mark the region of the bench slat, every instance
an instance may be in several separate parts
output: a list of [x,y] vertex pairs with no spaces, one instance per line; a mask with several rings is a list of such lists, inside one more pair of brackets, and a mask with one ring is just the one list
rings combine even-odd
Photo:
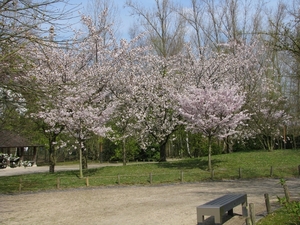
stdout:
[[216,199],[206,203],[201,206],[214,205],[221,205],[221,206],[228,203],[240,198],[242,198],[246,195],[243,194],[239,195],[225,195]]

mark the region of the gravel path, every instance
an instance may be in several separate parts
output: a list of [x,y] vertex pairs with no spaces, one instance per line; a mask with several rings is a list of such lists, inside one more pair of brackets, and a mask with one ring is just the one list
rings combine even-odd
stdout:
[[[121,186],[77,189],[10,195],[0,195],[1,208],[0,211],[0,224],[7,225],[16,225],[29,224],[36,225],[40,224],[45,225],[67,224],[80,225],[122,225],[193,225],[197,224],[196,210],[197,206],[227,193],[246,193],[248,196],[248,203],[254,203],[258,218],[265,212],[264,201],[264,193],[269,193],[272,205],[277,203],[277,195],[283,196],[283,190],[278,183],[279,179],[257,179],[255,180],[241,180],[214,182],[207,182],[152,186]],[[235,216],[224,223],[226,225],[240,225],[244,224],[245,220],[241,215],[241,206],[234,209]],[[300,179],[289,179],[287,183],[292,196],[297,196],[300,191]],[[206,220],[206,224],[213,224],[212,216]]]
[[[33,166],[31,167],[20,167],[12,168],[8,167],[4,169],[0,169],[0,176],[9,176],[25,174],[36,173],[48,172],[49,170],[49,166]],[[73,164],[71,165],[55,166],[55,171],[60,171],[75,170],[79,170],[79,165]],[[99,163],[97,164],[90,164],[89,163],[88,168],[96,168],[110,166],[120,166],[123,164],[121,163]]]

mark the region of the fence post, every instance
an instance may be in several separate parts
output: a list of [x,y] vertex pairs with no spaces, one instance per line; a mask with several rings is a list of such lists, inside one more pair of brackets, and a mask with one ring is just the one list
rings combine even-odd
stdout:
[[212,169],[211,172],[211,178],[213,181],[214,177],[214,169]]
[[181,181],[182,183],[184,179],[183,176],[183,171],[181,171]]
[[250,218],[248,217],[245,219],[246,225],[252,225],[251,222]]
[[57,180],[57,184],[56,185],[58,190],[60,187],[60,178],[58,176]]
[[250,212],[250,216],[252,224],[253,225],[257,224],[256,223],[255,212],[254,208],[254,204],[252,203],[250,203],[249,206]]
[[22,178],[20,178],[19,183],[19,192],[21,192],[22,188]]
[[274,176],[273,175],[273,166],[271,166],[270,169],[270,177]]
[[242,177],[242,171],[240,167],[239,168],[239,179],[243,178]]
[[298,165],[298,173],[300,177],[300,165]]
[[89,184],[89,177],[86,177],[86,185],[88,188]]
[[151,185],[152,183],[152,171],[149,175],[149,179]]
[[267,214],[270,214],[271,213],[271,209],[269,196],[266,192],[264,195],[265,201],[267,212]]
[[119,173],[117,179],[118,177],[118,183],[120,186],[120,176]]
[[290,200],[290,196],[289,192],[288,187],[285,183],[283,186],[283,187],[286,199],[286,200],[289,204]]

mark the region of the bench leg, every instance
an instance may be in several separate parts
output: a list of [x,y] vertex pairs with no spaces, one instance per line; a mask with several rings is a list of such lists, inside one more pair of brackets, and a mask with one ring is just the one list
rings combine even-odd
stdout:
[[232,209],[228,211],[228,215],[233,216],[234,216],[233,211],[233,209]]
[[197,214],[197,225],[203,225],[204,223],[204,215],[201,215]]
[[223,215],[220,213],[222,212],[218,213],[220,214],[214,215],[215,224],[218,225],[222,225],[222,219]]

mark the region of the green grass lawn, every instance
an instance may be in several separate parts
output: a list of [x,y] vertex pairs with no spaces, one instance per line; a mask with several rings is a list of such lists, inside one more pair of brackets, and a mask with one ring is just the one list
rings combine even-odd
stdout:
[[229,154],[215,155],[211,158],[214,172],[213,175],[207,170],[207,157],[191,159],[172,160],[168,162],[160,163],[152,163],[130,164],[126,166],[110,166],[94,169],[84,170],[84,179],[78,179],[79,171],[65,171],[52,174],[47,173],[31,174],[7,177],[0,177],[0,193],[13,193],[21,191],[28,191],[26,192],[45,190],[60,188],[60,189],[84,187],[88,184],[90,186],[117,185],[144,185],[164,183],[189,182],[196,182],[206,180],[236,179],[240,178],[245,179],[267,177],[285,178],[299,176],[298,165],[300,165],[300,150],[278,150],[271,152],[264,151],[246,152],[241,152]]

